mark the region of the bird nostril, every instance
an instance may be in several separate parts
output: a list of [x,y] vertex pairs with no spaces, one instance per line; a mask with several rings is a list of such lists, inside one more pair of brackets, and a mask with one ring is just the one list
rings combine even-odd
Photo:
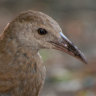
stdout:
[[64,44],[65,47],[68,47],[67,44]]

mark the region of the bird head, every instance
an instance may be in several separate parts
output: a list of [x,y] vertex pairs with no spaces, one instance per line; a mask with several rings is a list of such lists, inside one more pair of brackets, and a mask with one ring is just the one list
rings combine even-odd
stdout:
[[9,25],[9,29],[11,29],[11,33],[15,36],[17,36],[14,38],[17,38],[17,42],[18,40],[20,44],[24,47],[24,46],[29,47],[35,50],[38,50],[43,48],[52,49],[61,50],[59,51],[66,52],[68,54],[72,55],[72,56],[77,58],[84,62],[85,64],[86,62],[86,61],[85,57],[81,51],[64,35],[58,23],[53,19],[47,15],[41,12],[35,11],[27,11],[22,13],[14,19]]

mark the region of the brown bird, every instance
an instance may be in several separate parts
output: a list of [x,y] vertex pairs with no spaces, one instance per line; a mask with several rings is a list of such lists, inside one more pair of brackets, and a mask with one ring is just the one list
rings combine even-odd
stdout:
[[85,63],[86,63],[85,57],[84,56],[76,46],[74,46],[72,42],[63,34],[61,29],[57,22],[47,15],[41,12],[35,11],[27,11],[22,13],[18,16],[11,22],[7,25],[0,37],[0,96],[38,96],[40,92],[40,88],[41,89],[44,82],[46,70],[45,71],[45,67],[42,63],[42,61],[38,51],[43,48],[52,49],[56,49],[67,53],[79,59]]

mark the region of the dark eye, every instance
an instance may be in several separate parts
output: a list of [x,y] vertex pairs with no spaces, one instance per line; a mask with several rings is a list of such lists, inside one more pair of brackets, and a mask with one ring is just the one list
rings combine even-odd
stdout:
[[41,28],[40,28],[37,30],[40,35],[44,35],[48,33],[45,29]]

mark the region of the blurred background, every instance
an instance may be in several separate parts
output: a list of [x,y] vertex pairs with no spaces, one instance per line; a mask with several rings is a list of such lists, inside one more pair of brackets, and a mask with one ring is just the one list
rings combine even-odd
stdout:
[[55,19],[60,25],[65,35],[79,47],[84,53],[87,58],[88,62],[88,64],[86,65],[72,57],[68,55],[58,51],[54,50],[41,50],[40,52],[42,56],[47,69],[47,74],[45,84],[40,96],[96,96],[96,0],[0,0],[0,32],[2,33],[3,30],[7,23],[9,22],[19,14],[20,12],[28,10],[36,10],[41,11],[47,14]]

